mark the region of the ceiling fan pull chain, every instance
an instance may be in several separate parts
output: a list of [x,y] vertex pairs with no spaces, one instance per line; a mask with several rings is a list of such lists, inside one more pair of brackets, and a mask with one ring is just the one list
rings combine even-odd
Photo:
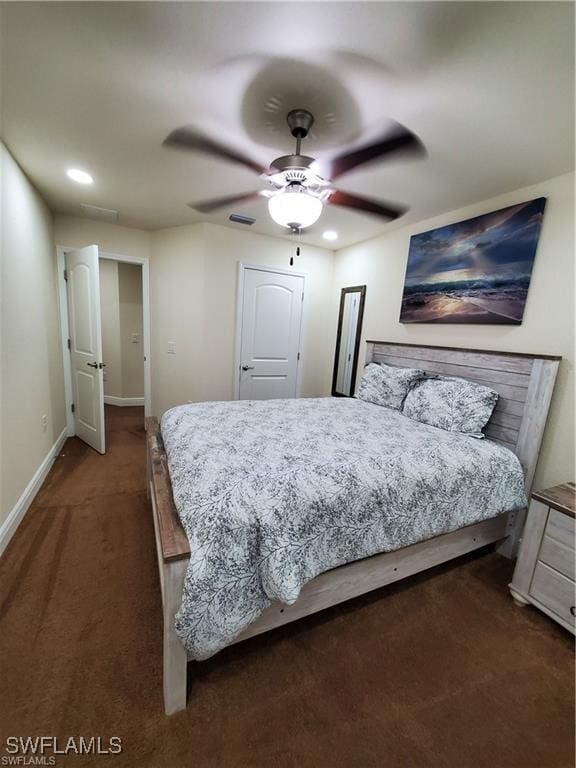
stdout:
[[[296,255],[298,258],[301,253],[302,228],[299,228],[294,230],[295,241],[297,238]],[[294,260],[292,256],[290,262],[290,266],[293,266]]]
[[[301,239],[301,229],[300,229],[292,225],[291,229],[291,233],[293,237],[294,241],[296,245],[296,256],[300,256],[300,247],[299,242]],[[294,265],[294,255],[290,255],[289,265],[292,266]]]

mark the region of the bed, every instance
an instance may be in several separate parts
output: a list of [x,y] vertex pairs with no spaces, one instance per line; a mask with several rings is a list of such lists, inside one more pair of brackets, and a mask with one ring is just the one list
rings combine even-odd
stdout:
[[163,416],[163,434],[155,418],[147,421],[149,494],[152,502],[164,612],[164,702],[167,715],[186,707],[188,661],[205,659],[225,647],[495,542],[503,554],[514,556],[524,516],[525,495],[530,489],[560,358],[368,341],[366,360],[465,378],[490,386],[500,394],[484,440],[458,435],[412,421],[396,411],[354,399],[335,398],[197,404],[174,409]]

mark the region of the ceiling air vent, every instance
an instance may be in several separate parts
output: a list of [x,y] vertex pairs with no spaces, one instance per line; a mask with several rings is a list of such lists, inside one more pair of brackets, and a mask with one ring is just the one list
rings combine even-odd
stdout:
[[118,220],[118,210],[109,209],[87,204],[80,204],[80,208],[85,216],[92,219],[114,223]]
[[256,219],[252,217],[247,216],[235,213],[233,213],[229,216],[229,220],[235,223],[243,224],[249,226],[253,225],[255,223]]

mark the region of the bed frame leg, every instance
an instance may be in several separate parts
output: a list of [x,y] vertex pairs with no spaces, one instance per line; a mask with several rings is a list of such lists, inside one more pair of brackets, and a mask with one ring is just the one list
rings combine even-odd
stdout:
[[186,708],[187,700],[187,652],[176,634],[174,627],[174,617],[180,606],[182,591],[187,563],[187,559],[164,564],[164,625],[163,648],[163,689],[165,714],[170,715]]
[[506,538],[496,545],[496,551],[503,556],[512,559],[516,559],[526,516],[526,509],[522,510],[514,511],[509,513],[506,528],[507,534]]

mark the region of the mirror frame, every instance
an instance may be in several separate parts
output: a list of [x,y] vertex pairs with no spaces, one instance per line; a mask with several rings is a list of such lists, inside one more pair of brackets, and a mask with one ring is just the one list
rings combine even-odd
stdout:
[[[337,331],[337,335],[334,362],[332,385],[332,397],[352,397],[355,389],[359,352],[362,330],[364,309],[366,290],[366,285],[355,286],[341,288],[340,304]],[[351,395],[342,394],[336,391],[340,346],[341,340],[345,298],[347,293],[360,293],[360,302],[358,310],[358,319],[353,357],[353,366],[351,380]]]

